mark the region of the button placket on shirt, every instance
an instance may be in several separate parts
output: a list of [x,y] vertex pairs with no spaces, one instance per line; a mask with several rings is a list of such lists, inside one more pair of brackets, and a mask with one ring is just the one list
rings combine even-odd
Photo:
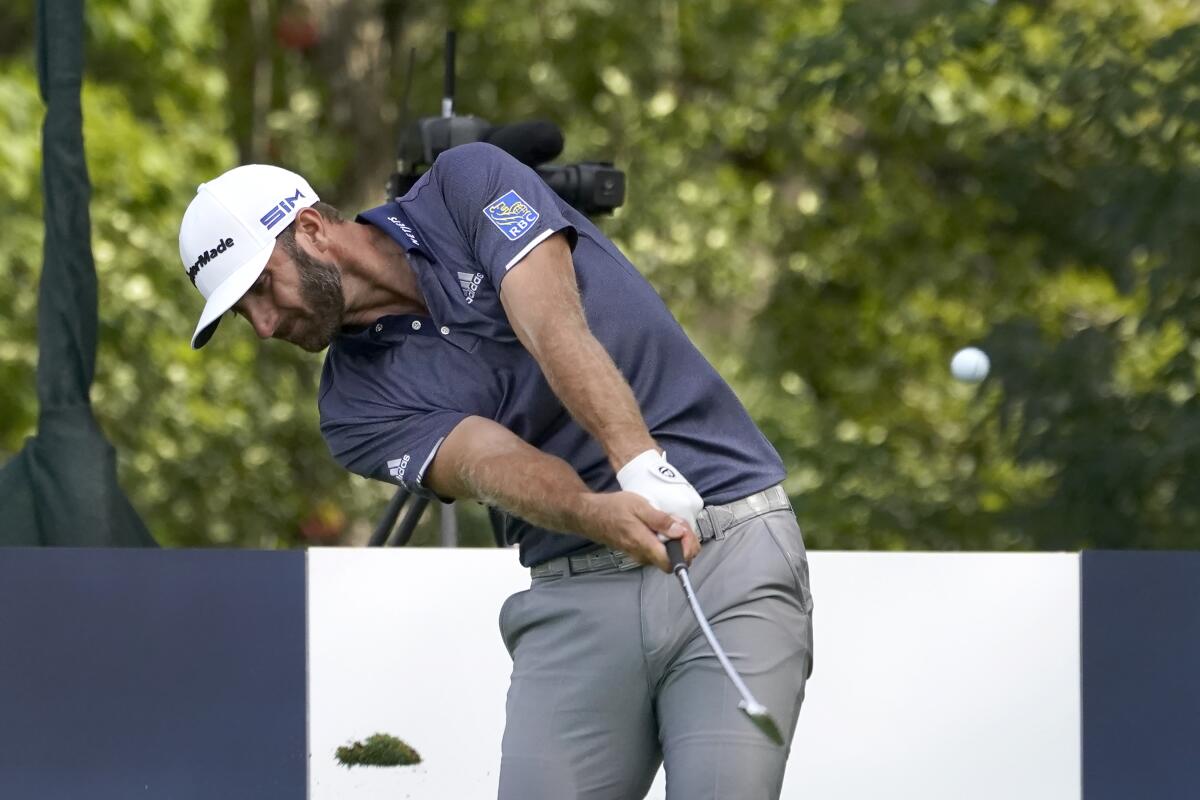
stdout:
[[367,334],[372,340],[382,343],[397,342],[407,336],[419,336],[439,338],[461,349],[469,351],[473,349],[474,337],[459,330],[453,330],[447,325],[439,325],[436,320],[429,318],[416,319],[408,315],[402,315],[379,321],[369,326]]

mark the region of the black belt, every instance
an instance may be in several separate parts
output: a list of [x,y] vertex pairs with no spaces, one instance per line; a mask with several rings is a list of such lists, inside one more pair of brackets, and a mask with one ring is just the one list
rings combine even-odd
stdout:
[[[780,484],[757,493],[724,505],[705,506],[696,519],[697,531],[701,544],[707,541],[724,538],[725,532],[740,523],[769,512],[790,509],[790,501]],[[551,559],[536,565],[530,569],[531,578],[536,578],[585,573],[608,569],[627,570],[643,566],[626,553],[602,545],[587,551]]]

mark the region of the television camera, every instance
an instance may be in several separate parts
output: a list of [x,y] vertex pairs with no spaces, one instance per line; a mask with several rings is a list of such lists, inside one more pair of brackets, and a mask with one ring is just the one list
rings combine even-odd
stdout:
[[[456,32],[448,31],[446,37],[444,89],[440,116],[422,117],[408,124],[402,124],[397,153],[397,169],[388,182],[388,200],[394,200],[404,195],[432,164],[439,154],[457,145],[480,141],[491,143],[533,169],[566,202],[586,215],[609,214],[624,202],[625,175],[610,162],[588,161],[559,165],[548,164],[562,152],[564,141],[562,132],[554,123],[544,120],[528,121],[496,126],[477,116],[454,114]],[[412,57],[402,107],[402,119],[407,113],[407,104],[412,75]]]

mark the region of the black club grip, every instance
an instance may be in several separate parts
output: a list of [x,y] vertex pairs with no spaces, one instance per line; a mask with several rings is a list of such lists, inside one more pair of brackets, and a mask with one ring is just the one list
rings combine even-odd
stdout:
[[686,567],[686,563],[684,559],[682,540],[678,539],[669,539],[664,543],[672,568],[673,572]]

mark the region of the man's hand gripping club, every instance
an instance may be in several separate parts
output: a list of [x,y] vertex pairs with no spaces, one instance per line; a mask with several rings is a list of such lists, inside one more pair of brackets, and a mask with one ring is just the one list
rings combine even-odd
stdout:
[[703,500],[691,485],[676,468],[667,462],[665,454],[654,448],[641,453],[627,463],[617,473],[618,482],[624,491],[638,494],[644,498],[655,508],[671,515],[673,523],[666,531],[659,529],[658,538],[664,543],[670,539],[681,539],[685,562],[689,564],[699,550],[699,543],[696,534],[696,517],[703,508]]
[[668,573],[673,570],[663,542],[667,539],[679,539],[683,546],[685,559],[690,562],[699,551],[699,543],[694,533],[682,520],[655,508],[643,497],[633,492],[587,493],[580,496],[581,511],[576,530],[591,539],[625,553],[639,563],[652,565]]

